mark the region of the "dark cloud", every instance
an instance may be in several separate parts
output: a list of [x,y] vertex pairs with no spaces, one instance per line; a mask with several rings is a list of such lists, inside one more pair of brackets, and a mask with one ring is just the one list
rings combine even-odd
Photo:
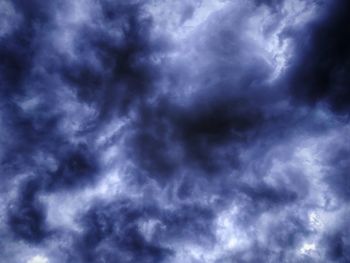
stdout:
[[[74,52],[80,58],[72,61],[68,58],[59,61],[58,70],[64,80],[76,90],[79,98],[92,105],[98,109],[98,117],[103,119],[114,113],[121,112],[126,113],[131,106],[135,106],[154,93],[154,81],[159,78],[159,66],[153,61],[167,45],[160,39],[152,39],[150,33],[153,20],[142,13],[142,5],[137,3],[131,4],[114,3],[107,1],[101,1],[98,6],[102,12],[92,24],[82,25],[77,35],[77,39],[74,43]],[[101,28],[99,23],[107,26]]]
[[[229,22],[233,19],[227,13],[221,19],[225,22],[219,26],[213,18],[207,29],[203,29],[200,33],[205,34],[195,46],[199,53],[198,58],[201,68],[198,75],[189,76],[177,68],[167,74],[170,83],[185,95],[177,99],[173,87],[164,95],[159,96],[154,104],[145,104],[135,119],[133,129],[129,137],[130,156],[135,158],[138,163],[152,176],[168,177],[183,168],[190,167],[200,173],[217,175],[223,171],[237,167],[239,163],[239,157],[238,150],[256,139],[264,126],[268,121],[265,107],[274,106],[275,98],[279,96],[277,91],[273,96],[268,97],[262,92],[271,73],[269,66],[256,54],[250,53],[244,45],[253,45],[244,42],[238,32],[239,29],[231,29]],[[194,92],[190,96],[184,94],[190,85],[194,87]],[[182,78],[187,79],[188,83],[181,83]],[[173,82],[174,77],[181,82]],[[235,48],[235,52],[231,52],[231,48]]]
[[295,42],[296,55],[292,60],[290,72],[290,90],[297,100],[313,105],[319,102],[323,103],[332,110],[339,113],[348,113],[350,97],[349,88],[349,78],[347,72],[349,72],[349,56],[350,52],[348,42],[350,35],[349,28],[345,25],[349,24],[349,17],[348,13],[349,7],[349,2],[345,1],[325,1],[318,17],[302,30],[296,38]]
[[348,223],[342,220],[336,222],[336,227],[326,232],[322,238],[322,241],[325,246],[325,255],[326,259],[330,262],[346,262],[350,259],[349,248],[348,227]]
[[144,109],[140,114],[135,122],[134,131],[129,135],[128,148],[130,156],[151,176],[157,178],[161,181],[184,168],[189,167],[205,174],[218,174],[225,170],[239,166],[239,155],[236,151],[244,145],[248,144],[250,140],[254,140],[264,120],[263,112],[247,102],[239,101],[235,99],[220,100],[199,97],[188,106],[177,105],[165,100],[156,105],[153,109]]
[[49,176],[48,182],[46,187],[49,189],[61,188],[65,188],[65,189],[79,185],[79,187],[83,187],[86,182],[93,181],[95,176],[98,172],[98,168],[97,157],[89,153],[89,148],[85,145],[81,145],[75,148],[71,147],[67,149],[69,150],[61,154],[63,158],[60,162],[56,170],[50,173]]
[[33,262],[35,257],[52,262],[316,262],[349,262],[348,224],[344,223],[349,197],[349,149],[347,145],[348,131],[349,92],[348,3],[344,1],[252,1],[247,4],[228,1],[196,1],[172,3],[168,1],[60,1],[53,2],[29,1],[1,1],[0,36],[0,170],[1,181],[0,232],[2,236],[0,256],[8,262]]
[[49,234],[47,225],[45,221],[46,217],[45,209],[42,203],[38,199],[37,195],[40,190],[40,181],[35,178],[31,178],[26,182],[24,182],[19,192],[19,197],[15,202],[10,204],[8,216],[8,224],[13,233],[17,238],[26,240],[32,242],[38,242],[45,238]]
[[2,85],[1,92],[2,96],[10,95],[11,96],[24,91],[23,85],[26,77],[30,74],[30,71],[34,65],[35,55],[40,47],[43,34],[45,34],[45,30],[50,30],[52,19],[51,17],[54,4],[43,4],[37,1],[29,1],[25,2],[17,1],[13,1],[13,9],[18,13],[19,19],[18,25],[14,28],[13,32],[0,39],[0,54],[2,59],[1,68],[1,78],[0,78]]
[[[114,262],[122,258],[122,262],[166,262],[174,256],[174,252],[172,248],[168,243],[169,240],[181,241],[183,239],[200,240],[200,237],[207,238],[211,236],[211,223],[213,216],[211,210],[193,205],[180,207],[175,210],[163,209],[152,205],[136,204],[130,200],[120,200],[112,203],[98,202],[89,209],[79,220],[83,229],[83,235],[76,236],[73,248],[77,256],[76,260],[79,262],[99,262],[103,260]],[[153,228],[148,230],[147,226]],[[154,221],[154,225],[149,225]],[[149,231],[148,236],[145,232]]]
[[265,5],[272,8],[274,11],[278,11],[281,6],[282,6],[284,1],[282,0],[283,1],[273,0],[254,0],[254,1],[258,6]]
[[96,207],[92,207],[82,218],[82,225],[84,230],[84,234],[78,237],[76,243],[78,255],[80,254],[80,262],[100,262],[101,260],[113,262],[121,259],[125,262],[132,262],[136,261],[143,262],[163,262],[166,257],[170,255],[170,250],[162,247],[158,244],[147,241],[140,232],[136,222],[141,218],[149,216],[147,212],[147,208],[143,211],[133,207],[132,203],[127,201],[115,204],[100,204]]
[[350,164],[350,152],[347,146],[341,146],[339,147],[335,147],[334,151],[330,151],[329,158],[328,163],[329,161],[329,168],[325,176],[325,180],[334,192],[335,195],[342,200],[349,201],[350,194],[349,190],[350,178],[349,172]]

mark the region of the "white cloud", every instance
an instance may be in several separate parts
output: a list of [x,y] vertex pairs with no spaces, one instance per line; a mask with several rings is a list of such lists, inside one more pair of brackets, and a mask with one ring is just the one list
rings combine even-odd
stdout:
[[45,257],[43,256],[37,255],[35,256],[26,262],[29,263],[49,263],[49,260]]

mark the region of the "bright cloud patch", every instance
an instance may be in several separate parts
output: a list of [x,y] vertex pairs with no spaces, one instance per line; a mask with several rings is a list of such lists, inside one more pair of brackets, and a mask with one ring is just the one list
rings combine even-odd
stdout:
[[46,257],[40,256],[36,256],[34,257],[27,262],[28,263],[49,263],[48,259]]

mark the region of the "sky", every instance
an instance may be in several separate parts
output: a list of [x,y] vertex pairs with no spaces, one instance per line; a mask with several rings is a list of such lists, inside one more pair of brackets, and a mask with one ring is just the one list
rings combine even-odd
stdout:
[[61,0],[50,1],[30,0],[0,0],[0,263],[307,263],[350,262],[350,71],[350,1],[344,0]]

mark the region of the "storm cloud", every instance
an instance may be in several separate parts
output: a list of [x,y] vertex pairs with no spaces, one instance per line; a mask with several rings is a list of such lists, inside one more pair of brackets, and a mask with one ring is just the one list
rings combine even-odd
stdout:
[[0,198],[0,262],[29,263],[102,263],[167,262],[171,263],[284,262],[350,262],[349,226],[350,174],[349,116],[350,112],[350,3],[345,0],[222,1],[208,0],[172,1],[168,0],[126,1],[99,0],[17,1],[0,0]]

